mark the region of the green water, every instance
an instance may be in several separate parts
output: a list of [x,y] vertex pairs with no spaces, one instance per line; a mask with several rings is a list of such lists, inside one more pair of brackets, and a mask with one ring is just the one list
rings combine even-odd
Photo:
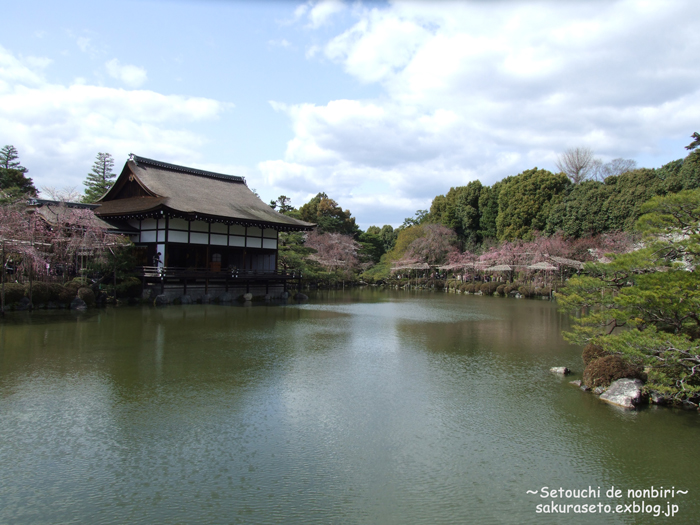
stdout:
[[[209,305],[106,309],[79,314],[62,311],[9,314],[0,324],[0,523],[395,523],[699,523],[700,453],[697,446],[700,417],[697,413],[667,409],[621,410],[602,402],[547,371],[551,366],[568,366],[581,376],[580,349],[563,342],[559,331],[569,323],[550,302],[430,293],[356,291],[319,294],[303,305],[241,307]],[[537,514],[537,504],[582,504],[639,505],[644,500],[666,511],[668,503],[679,506],[673,519],[644,513]],[[600,489],[600,498],[541,498],[541,488]],[[671,498],[627,498],[627,489],[648,489],[652,486],[688,490]],[[605,492],[612,486],[624,490],[621,498],[607,498]]]

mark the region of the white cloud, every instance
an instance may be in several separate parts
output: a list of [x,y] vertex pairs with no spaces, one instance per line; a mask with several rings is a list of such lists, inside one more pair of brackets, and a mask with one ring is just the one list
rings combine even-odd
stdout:
[[291,47],[291,43],[285,39],[282,39],[278,40],[269,40],[267,44],[273,47],[278,47],[287,48]]
[[331,18],[337,14],[343,11],[346,7],[342,1],[338,0],[322,0],[312,5],[308,11],[309,26],[313,28],[317,28],[330,23]]
[[89,52],[92,48],[91,43],[91,39],[87,37],[79,37],[76,39],[76,43],[79,49],[83,52]]
[[[371,201],[371,190],[361,189],[370,181],[378,181],[393,192],[393,202],[425,202],[454,186],[479,177],[486,184],[535,166],[553,169],[557,154],[570,146],[591,146],[601,157],[636,157],[652,152],[661,153],[659,145],[670,138],[686,138],[700,122],[700,38],[694,21],[700,18],[700,3],[682,0],[661,3],[624,0],[613,2],[399,2],[384,8],[355,7],[356,23],[321,46],[323,54],[360,82],[380,84],[385,94],[374,100],[332,100],[326,104],[272,105],[289,116],[294,132],[282,160],[260,163],[260,168],[269,183],[332,190],[358,203]],[[307,17],[318,5],[305,4]],[[681,147],[667,160],[685,155]],[[306,57],[313,58],[318,53],[310,48]]]
[[206,98],[165,95],[150,90],[126,90],[86,84],[84,78],[70,85],[53,84],[45,79],[41,70],[43,60],[18,58],[0,47],[0,143],[16,145],[23,163],[28,168],[36,186],[80,187],[97,151],[111,152],[119,164],[131,152],[150,157],[169,159],[173,162],[192,163],[199,159],[199,148],[207,141],[204,137],[185,128],[186,123],[216,119],[233,105]]
[[119,80],[130,87],[140,87],[147,79],[147,73],[145,69],[137,66],[126,64],[121,64],[118,59],[115,58],[105,63],[105,67],[109,75],[114,78]]

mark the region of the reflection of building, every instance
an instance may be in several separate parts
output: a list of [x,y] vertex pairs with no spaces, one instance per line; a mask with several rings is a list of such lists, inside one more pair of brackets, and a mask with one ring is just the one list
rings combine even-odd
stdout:
[[136,245],[139,263],[144,266],[151,266],[160,252],[160,263],[171,277],[199,271],[209,279],[216,278],[218,273],[229,275],[256,275],[259,282],[266,273],[272,278],[276,275],[278,232],[311,230],[314,225],[282,215],[260,200],[247,186],[244,178],[179,166],[131,155],[110,191],[98,201],[97,216],[122,229]]

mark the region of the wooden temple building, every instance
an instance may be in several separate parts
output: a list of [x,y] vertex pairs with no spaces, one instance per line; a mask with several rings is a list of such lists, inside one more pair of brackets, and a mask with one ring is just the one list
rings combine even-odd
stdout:
[[136,156],[132,154],[111,189],[97,202],[96,215],[130,238],[135,245],[144,284],[170,296],[225,293],[235,286],[236,291],[273,294],[286,289],[287,280],[299,277],[278,271],[278,244],[280,232],[311,230],[315,225],[286,216],[275,211],[248,188],[243,177],[227,175],[185,167]]

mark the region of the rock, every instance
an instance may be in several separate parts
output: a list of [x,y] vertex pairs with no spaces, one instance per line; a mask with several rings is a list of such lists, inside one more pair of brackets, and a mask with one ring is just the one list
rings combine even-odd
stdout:
[[581,384],[580,387],[581,390],[585,392],[587,392],[591,390],[592,389],[588,386],[584,384]]
[[289,297],[289,292],[285,291],[286,292],[282,292],[282,294],[280,296],[281,299],[288,299]]
[[219,299],[221,303],[228,303],[232,302],[233,298],[231,294],[229,293],[225,293],[221,295]]
[[298,301],[303,301],[308,300],[308,296],[302,293],[299,292],[294,295],[294,299]]
[[572,372],[566,367],[552,367],[554,368],[550,368],[550,373],[551,372],[564,375],[570,374]]
[[652,404],[661,405],[665,405],[670,404],[671,400],[669,396],[664,395],[657,392],[652,392],[649,397]]
[[266,294],[263,299],[264,299],[265,302],[269,302],[271,300],[271,296],[270,294]]
[[243,300],[247,302],[248,301],[252,301],[253,297],[254,296],[250,293],[247,293],[243,295]]
[[600,386],[593,388],[593,393],[597,395],[600,395],[604,393],[606,389],[605,387]]
[[201,300],[202,302],[202,304],[209,304],[212,302],[212,298],[211,294],[206,294],[204,295],[203,295]]
[[87,306],[86,302],[82,299],[78,297],[75,297],[70,304],[70,309],[73,310],[86,310]]
[[169,298],[166,295],[162,294],[161,295],[157,295],[154,300],[154,305],[157,306],[164,306],[169,304],[170,302]]
[[696,410],[698,409],[698,405],[687,399],[682,401],[681,406],[681,407],[685,409]]
[[642,394],[643,382],[638,379],[632,379],[625,378],[614,381],[609,388],[599,397],[604,401],[627,408],[632,408],[641,403],[643,397]]
[[570,381],[569,383],[574,385],[578,387],[581,387],[581,380],[573,380],[575,381]]
[[192,304],[192,302],[193,302],[191,297],[189,294],[185,294],[180,297],[180,303],[184,305]]
[[150,289],[144,289],[142,292],[142,300],[150,300],[152,296],[152,290]]

